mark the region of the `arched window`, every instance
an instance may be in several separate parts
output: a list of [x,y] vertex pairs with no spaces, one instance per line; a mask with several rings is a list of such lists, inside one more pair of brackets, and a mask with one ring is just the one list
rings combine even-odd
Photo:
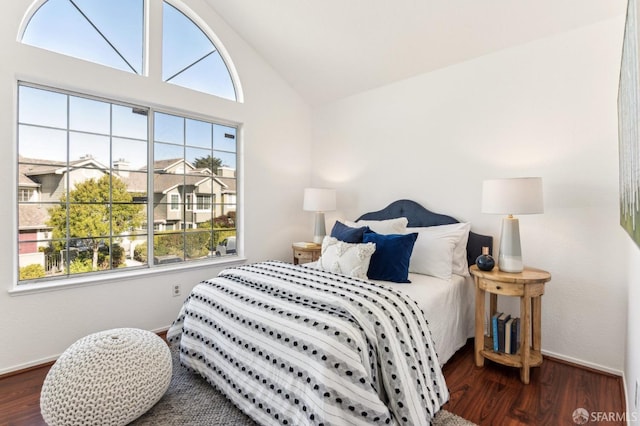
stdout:
[[[139,75],[144,75],[145,52],[144,47],[144,0],[112,0],[106,1],[84,0],[46,0],[31,16],[20,39],[24,43]],[[162,81],[235,101],[237,97],[234,83],[227,64],[207,33],[175,6],[165,1],[163,5]]]
[[48,0],[41,5],[31,17],[22,36],[21,42],[31,45],[137,74],[143,74],[144,0],[117,0],[101,1],[79,0]]
[[236,97],[233,82],[226,65],[217,48],[207,35],[192,21],[172,5],[164,1],[163,8],[163,22],[162,77],[164,81],[199,91],[215,95],[235,101]]

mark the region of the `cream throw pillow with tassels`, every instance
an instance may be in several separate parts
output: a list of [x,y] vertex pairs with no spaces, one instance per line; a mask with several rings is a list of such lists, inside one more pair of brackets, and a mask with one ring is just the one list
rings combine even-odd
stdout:
[[322,243],[321,256],[317,263],[320,269],[362,279],[367,279],[367,273],[372,255],[375,251],[375,243],[354,244],[342,242],[333,237],[325,236]]

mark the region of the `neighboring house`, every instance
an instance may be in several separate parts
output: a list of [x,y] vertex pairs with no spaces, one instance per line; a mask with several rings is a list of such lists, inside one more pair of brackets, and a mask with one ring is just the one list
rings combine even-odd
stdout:
[[[235,170],[221,167],[218,171],[223,173],[224,177],[219,177],[207,168],[196,168],[189,162],[183,159],[169,159],[154,162],[154,178],[153,203],[154,229],[159,231],[198,228],[200,224],[210,221],[214,218],[235,210]],[[132,173],[122,178],[131,192],[143,193],[146,186],[142,179],[146,180],[146,174]]]
[[220,203],[222,210],[219,214],[226,215],[232,212],[236,212],[236,181],[236,170],[228,167],[219,167],[217,173],[217,180],[223,183],[227,187],[221,191],[221,201]]
[[38,189],[38,196],[32,201],[38,201],[44,203],[58,202],[60,198],[66,191],[66,182],[67,172],[69,172],[69,182],[71,190],[75,187],[75,183],[79,182],[92,178],[98,179],[107,172],[108,167],[94,159],[90,155],[86,155],[79,160],[69,162],[69,168],[68,170],[65,163],[41,159],[35,159],[19,157],[19,191],[30,188]]
[[50,238],[51,234],[51,228],[44,224],[48,218],[47,208],[39,204],[31,204],[27,205],[21,205],[19,209],[19,257],[19,266],[22,267],[31,264],[39,264],[45,267],[45,257],[44,253],[39,251],[39,247],[48,245],[41,242]]
[[[19,240],[19,252],[20,256],[32,253],[38,254],[38,245],[37,241],[49,238],[50,228],[45,225],[46,219],[48,216],[46,208],[39,204],[21,204],[18,221],[20,225]],[[19,178],[18,201],[22,203],[37,203],[41,197],[41,184],[34,179],[29,178],[25,173],[33,166],[20,165]],[[33,258],[29,263],[42,263],[37,258]]]
[[[184,159],[157,160],[154,165],[153,213],[154,219],[154,229],[161,231],[197,228],[214,218],[236,210],[236,187],[235,170],[224,167],[219,168],[220,177],[207,168],[199,169]],[[47,209],[56,204],[67,189],[67,173],[71,191],[77,183],[91,178],[98,179],[109,172],[109,168],[88,155],[79,160],[71,162],[68,170],[62,163],[47,160],[19,158],[19,246],[20,266],[36,263],[46,266],[43,253],[39,253],[39,248],[48,246],[51,235],[51,228],[46,223],[49,217]],[[121,159],[114,162],[112,169],[113,174],[122,180],[133,195],[139,197],[147,193],[147,169],[131,170],[126,160]]]
[[37,263],[48,269],[47,260],[44,253],[39,250],[48,246],[51,235],[51,227],[46,224],[49,218],[48,209],[60,200],[61,195],[66,192],[67,173],[69,173],[69,181],[71,188],[75,188],[75,183],[92,178],[100,178],[108,169],[88,155],[78,160],[69,163],[71,168],[67,169],[66,164],[43,159],[19,158],[19,178],[18,199],[19,203],[18,216],[19,238],[19,267]]

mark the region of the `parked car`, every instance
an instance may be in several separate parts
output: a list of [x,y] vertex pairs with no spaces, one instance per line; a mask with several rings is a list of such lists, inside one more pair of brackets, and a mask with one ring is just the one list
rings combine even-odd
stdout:
[[236,254],[236,236],[231,236],[226,238],[217,245],[215,254],[218,256],[222,256],[232,254]]

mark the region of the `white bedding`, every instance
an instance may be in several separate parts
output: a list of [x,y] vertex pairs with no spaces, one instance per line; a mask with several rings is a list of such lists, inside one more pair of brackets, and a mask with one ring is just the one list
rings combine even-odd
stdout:
[[[389,285],[405,293],[419,304],[424,313],[429,325],[440,363],[444,365],[456,351],[466,344],[467,339],[474,336],[474,284],[472,278],[453,274],[450,280],[445,280],[427,275],[411,273],[409,275],[410,284],[371,280],[378,283]],[[305,266],[316,267],[316,262],[304,264]]]
[[409,273],[410,284],[383,282],[405,293],[419,304],[424,312],[429,325],[441,365],[447,362],[458,349],[465,345],[467,339],[474,336],[474,286],[472,277],[464,277],[454,274],[449,281],[425,275]]

